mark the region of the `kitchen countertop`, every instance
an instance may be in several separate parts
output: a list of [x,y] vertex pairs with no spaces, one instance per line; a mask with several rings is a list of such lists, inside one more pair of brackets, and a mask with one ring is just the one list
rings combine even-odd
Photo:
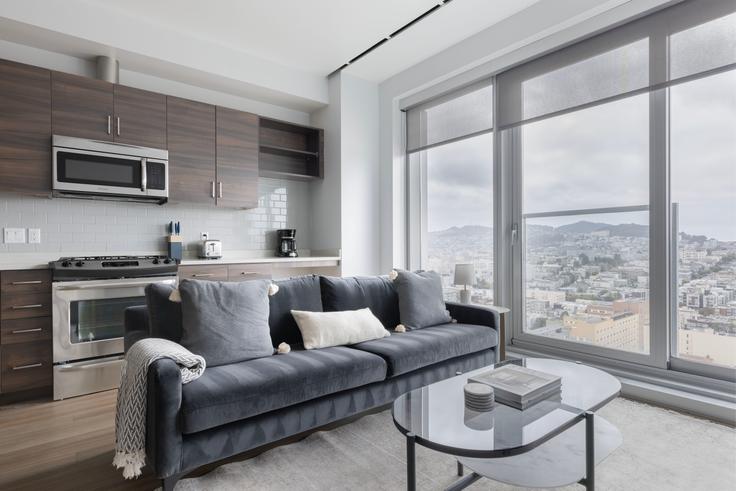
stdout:
[[[309,251],[300,251],[301,256],[297,258],[284,258],[265,255],[272,253],[269,251],[227,251],[222,259],[200,259],[192,257],[186,257],[181,261],[182,266],[192,265],[241,264],[263,263],[288,264],[293,264],[293,267],[299,267],[299,263],[306,262],[321,261],[337,262],[341,261],[341,256],[330,254],[337,251],[322,251],[325,253],[318,255],[309,255]],[[0,270],[44,269],[49,267],[49,262],[57,260],[61,257],[72,257],[102,255],[148,255],[163,254],[159,252],[95,253],[61,253],[57,252],[35,253],[26,253],[2,252],[0,256]]]

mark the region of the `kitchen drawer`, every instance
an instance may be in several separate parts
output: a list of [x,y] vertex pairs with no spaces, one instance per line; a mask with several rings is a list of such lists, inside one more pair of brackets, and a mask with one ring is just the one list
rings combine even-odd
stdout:
[[228,281],[244,281],[262,279],[271,279],[272,276],[271,271],[271,264],[236,264],[228,266]]
[[49,341],[24,343],[0,346],[0,392],[5,393],[50,386],[53,382],[52,367],[52,347]]
[[228,277],[228,269],[226,265],[198,265],[194,266],[179,266],[178,271],[179,280],[188,279],[195,279],[219,281],[227,281]]
[[51,317],[35,317],[37,318],[16,319],[0,321],[0,345],[4,345],[46,340],[50,343],[52,323]]
[[0,320],[40,317],[47,317],[51,315],[51,294],[50,293],[29,293],[3,294],[0,298]]
[[0,272],[0,291],[3,295],[7,294],[18,293],[51,292],[51,271],[46,269],[37,269],[35,270],[4,271]]

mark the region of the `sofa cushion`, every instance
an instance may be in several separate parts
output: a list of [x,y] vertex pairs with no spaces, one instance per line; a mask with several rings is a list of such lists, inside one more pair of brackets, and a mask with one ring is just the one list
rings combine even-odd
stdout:
[[206,369],[201,378],[182,386],[182,425],[184,433],[193,433],[341,391],[384,380],[386,375],[386,363],[382,358],[370,353],[345,347],[334,347],[315,350],[300,350],[280,355]]
[[441,277],[435,271],[423,271],[415,272],[398,270],[394,284],[398,295],[400,318],[402,324],[408,329],[418,329],[448,323],[451,319],[445,305]]
[[379,355],[387,361],[389,377],[395,376],[463,355],[477,352],[495,347],[498,343],[497,331],[485,326],[465,324],[445,324],[393,335],[386,338],[355,344],[351,348]]
[[181,345],[205,358],[208,367],[234,363],[272,355],[274,351],[271,340],[268,322],[269,314],[269,304],[268,295],[270,280],[260,280],[236,282],[203,281],[185,279],[179,283],[183,320],[183,330]]
[[274,282],[280,287],[278,293],[269,297],[270,306],[269,323],[273,346],[278,346],[282,341],[292,345],[299,345],[303,343],[301,334],[291,313],[291,309],[310,311],[322,311],[319,276],[309,275]]
[[357,310],[368,307],[387,329],[392,330],[399,324],[398,296],[391,281],[386,276],[360,277],[353,277],[341,278],[320,276],[320,283],[324,311]]
[[182,336],[182,316],[181,303],[169,301],[169,297],[174,288],[172,285],[159,283],[151,283],[145,287],[146,303],[148,310],[151,337],[164,338],[179,343]]

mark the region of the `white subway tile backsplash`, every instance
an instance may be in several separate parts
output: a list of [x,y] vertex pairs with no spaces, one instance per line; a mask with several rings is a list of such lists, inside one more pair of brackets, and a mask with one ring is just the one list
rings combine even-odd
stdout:
[[309,183],[262,178],[259,182],[259,194],[258,207],[250,210],[232,210],[184,204],[168,204],[161,206],[122,202],[88,201],[61,198],[53,199],[21,196],[10,193],[0,193],[0,227],[42,228],[42,244],[0,244],[0,252],[82,252],[92,254],[102,253],[165,252],[166,225],[171,221],[181,221],[183,239],[187,250],[191,250],[198,241],[200,231],[208,231],[211,238],[222,240],[224,250],[249,250],[276,249],[276,229],[289,227],[298,229],[297,241],[299,248],[310,249]]

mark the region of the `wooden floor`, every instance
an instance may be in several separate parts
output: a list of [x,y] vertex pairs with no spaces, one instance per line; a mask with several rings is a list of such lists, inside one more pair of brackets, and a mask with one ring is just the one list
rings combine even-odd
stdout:
[[147,472],[137,480],[127,481],[122,478],[121,472],[112,466],[114,443],[114,419],[116,390],[54,402],[34,402],[0,406],[0,490],[58,491],[67,490],[152,490],[161,483]]

